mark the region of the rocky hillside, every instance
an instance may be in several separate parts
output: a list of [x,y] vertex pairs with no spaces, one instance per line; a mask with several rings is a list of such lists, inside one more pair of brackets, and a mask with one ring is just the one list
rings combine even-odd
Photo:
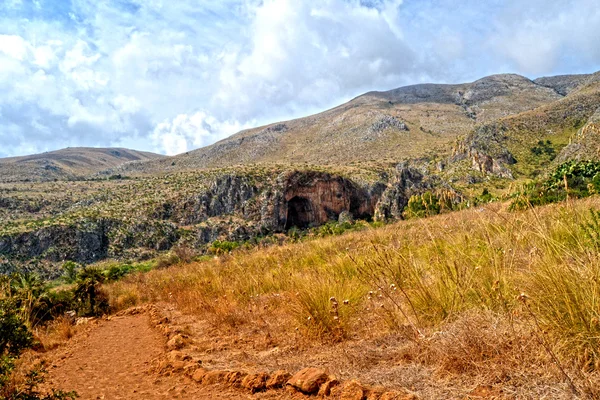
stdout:
[[[583,85],[569,91],[568,95],[556,101],[531,110],[493,121],[479,126],[457,142],[451,162],[456,177],[460,175],[456,163],[465,160],[473,169],[482,173],[507,178],[533,178],[557,163],[572,159],[599,159],[600,155],[597,142],[598,118],[598,110],[600,106],[600,81],[588,78]],[[572,85],[565,81],[570,77],[561,77],[557,80],[563,88]],[[576,76],[573,82],[578,82],[581,78]],[[600,77],[596,74],[589,77]]]
[[7,271],[24,262],[45,263],[59,263],[64,260],[91,263],[107,258],[136,259],[152,257],[177,245],[184,245],[199,249],[216,240],[247,241],[262,235],[283,232],[293,227],[304,228],[318,226],[345,214],[350,218],[371,219],[399,218],[411,195],[433,186],[434,182],[417,169],[405,165],[393,170],[335,170],[291,168],[248,168],[209,170],[135,179],[70,182],[54,182],[31,184],[0,184],[0,269]]
[[0,180],[5,182],[30,180],[31,181],[40,181],[75,179],[87,176],[102,170],[116,167],[128,162],[153,160],[163,158],[161,155],[122,148],[68,148],[60,150],[22,157],[0,158]]
[[272,162],[286,163],[345,164],[381,161],[396,163],[404,160],[442,154],[449,154],[456,138],[469,132],[479,125],[558,101],[564,97],[551,87],[544,86],[519,75],[494,75],[471,83],[454,85],[426,84],[405,87],[385,92],[371,92],[356,98],[346,104],[313,116],[243,131],[213,145],[171,158],[149,162],[130,164],[117,170],[128,174],[140,172],[173,171],[187,169],[230,166],[242,164]]
[[[341,219],[389,220],[402,218],[411,197],[429,191],[428,197],[418,195],[413,202],[416,211],[430,206],[431,195],[438,196],[445,209],[451,209],[466,198],[474,199],[485,189],[503,191],[514,182],[536,177],[563,160],[599,157],[600,74],[541,78],[533,81],[517,75],[496,75],[463,85],[416,85],[385,92],[371,92],[321,114],[244,131],[211,146],[174,157],[166,157],[120,149],[71,149],[34,156],[0,160],[0,272],[20,267],[35,268],[48,264],[60,265],[66,259],[88,264],[109,258],[132,260],[156,257],[160,252],[183,246],[205,251],[214,241],[245,242],[278,235],[294,227],[302,229]],[[94,180],[75,180],[86,175]]]

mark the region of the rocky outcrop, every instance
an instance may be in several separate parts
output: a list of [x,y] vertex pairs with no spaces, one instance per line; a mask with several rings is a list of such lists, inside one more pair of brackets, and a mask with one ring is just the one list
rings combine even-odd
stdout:
[[405,163],[401,163],[396,167],[396,171],[394,176],[383,192],[376,206],[375,214],[375,219],[380,220],[398,219],[402,218],[402,214],[411,196],[415,194],[420,193],[432,188],[433,183],[426,173]]
[[561,151],[556,160],[558,162],[563,162],[571,160],[600,160],[600,107],[599,109],[592,115],[584,126],[580,129],[577,132],[566,147]]
[[216,177],[213,182],[207,190],[189,199],[180,205],[172,205],[173,210],[172,213],[167,213],[163,219],[170,219],[184,225],[197,224],[211,217],[232,214],[238,212],[246,218],[250,218],[253,211],[249,206],[248,202],[256,196],[258,192],[257,186],[246,176],[230,174]]
[[[431,188],[433,183],[424,172],[402,163],[391,176],[383,173],[379,180],[359,183],[351,178],[322,171],[306,170],[281,171],[276,177],[238,173],[224,173],[215,175],[210,182],[195,194],[164,199],[149,208],[145,216],[140,211],[136,217],[104,218],[94,213],[66,214],[57,220],[31,223],[39,226],[0,235],[0,255],[9,261],[39,259],[58,263],[69,260],[87,264],[107,258],[135,258],[170,249],[181,241],[199,248],[217,240],[245,241],[264,234],[283,232],[293,227],[302,229],[320,225],[330,221],[351,221],[355,219],[387,219],[401,218],[403,209],[412,195]],[[86,209],[84,202],[77,207]]]
[[456,162],[466,159],[470,160],[471,168],[481,173],[511,179],[513,178],[512,171],[506,166],[516,163],[516,159],[506,147],[505,143],[507,139],[506,133],[508,128],[499,123],[495,123],[481,126],[467,136],[464,140],[460,141],[454,149],[450,162]]
[[330,220],[337,220],[341,213],[346,212],[350,214],[355,218],[369,219],[374,216],[375,207],[383,191],[381,185],[375,185],[364,187],[358,185],[350,179],[328,173],[315,171],[296,171],[280,175],[277,179],[276,185],[263,193],[259,201],[260,206],[261,225],[265,230],[276,231],[282,231],[293,227],[304,228],[320,225]]

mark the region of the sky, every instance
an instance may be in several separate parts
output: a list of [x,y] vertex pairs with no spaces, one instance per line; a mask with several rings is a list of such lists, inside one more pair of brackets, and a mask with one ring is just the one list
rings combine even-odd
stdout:
[[76,146],[125,147],[172,155],[208,145],[243,129],[312,114],[342,103],[370,90],[384,90],[424,82],[451,83],[472,81],[490,74],[510,72],[532,77],[600,71],[600,11],[597,0],[219,0],[0,0],[0,157],[23,155]]

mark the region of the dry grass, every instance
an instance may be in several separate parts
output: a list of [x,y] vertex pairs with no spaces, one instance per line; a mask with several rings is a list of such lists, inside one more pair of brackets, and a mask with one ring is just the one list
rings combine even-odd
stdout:
[[133,276],[108,286],[113,307],[120,308],[139,302],[169,302],[186,313],[207,321],[217,330],[247,332],[248,340],[266,332],[279,345],[294,341],[301,345],[294,354],[323,349],[323,343],[330,343],[328,352],[340,350],[347,342],[366,347],[364,356],[392,338],[396,341],[389,349],[393,362],[382,355],[372,358],[373,366],[357,364],[353,372],[375,382],[407,384],[405,379],[385,373],[384,368],[431,368],[435,374],[423,375],[410,384],[426,397],[440,381],[451,375],[467,381],[454,388],[450,397],[460,394],[473,382],[502,386],[506,392],[520,398],[549,396],[555,398],[595,397],[589,382],[597,381],[600,289],[600,262],[596,246],[583,232],[589,221],[589,209],[600,209],[600,197],[551,206],[519,213],[509,213],[501,204],[418,220],[405,221],[381,228],[264,249],[243,250],[205,262],[190,264]]
[[74,325],[72,321],[65,317],[60,317],[46,325],[36,328],[34,332],[36,340],[39,342],[41,349],[48,351],[56,348],[64,344],[76,334],[80,329],[80,327]]

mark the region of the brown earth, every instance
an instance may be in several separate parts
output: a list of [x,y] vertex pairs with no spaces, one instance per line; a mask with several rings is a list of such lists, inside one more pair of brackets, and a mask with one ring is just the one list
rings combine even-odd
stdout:
[[154,368],[165,353],[165,341],[162,335],[150,325],[148,316],[143,314],[112,317],[108,320],[99,322],[84,333],[77,336],[64,346],[48,353],[46,358],[51,361],[47,382],[50,387],[69,391],[74,389],[82,399],[243,399],[253,398],[270,399],[283,399],[292,398],[290,394],[283,391],[275,392],[266,392],[253,395],[249,393],[217,385],[201,386],[181,374],[164,375],[156,373]]

